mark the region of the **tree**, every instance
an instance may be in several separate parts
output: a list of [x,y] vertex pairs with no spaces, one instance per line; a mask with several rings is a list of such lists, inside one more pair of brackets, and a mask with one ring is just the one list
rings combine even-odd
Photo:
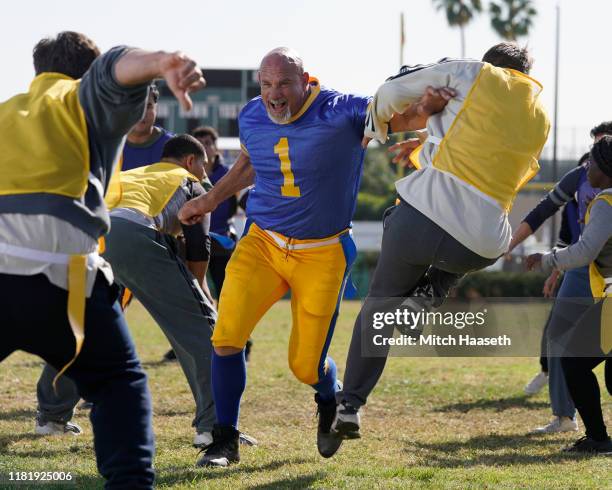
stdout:
[[465,26],[471,21],[472,21],[476,13],[480,13],[482,10],[482,5],[481,0],[432,0],[436,10],[444,10],[446,15],[449,26],[454,27],[459,27],[461,35],[461,57],[465,58]]
[[491,2],[489,9],[491,17],[491,24],[494,30],[503,38],[507,40],[514,41],[519,37],[528,35],[529,31],[533,24],[533,19],[537,14],[537,10],[534,8],[532,0],[499,0]]
[[394,184],[396,177],[394,170],[394,165],[390,163],[390,157],[387,151],[388,145],[370,145],[366,153],[363,172],[354,220],[380,220],[384,210],[393,204],[396,197],[396,193]]

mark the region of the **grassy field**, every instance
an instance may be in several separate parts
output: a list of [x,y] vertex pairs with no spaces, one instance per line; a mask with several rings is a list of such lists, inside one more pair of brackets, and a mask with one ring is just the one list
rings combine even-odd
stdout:
[[[253,334],[255,343],[241,415],[242,429],[260,440],[260,447],[243,449],[241,464],[225,470],[195,469],[197,453],[191,446],[193,401],[178,365],[159,362],[168,345],[159,329],[138,304],[131,306],[128,316],[141,358],[149,375],[153,395],[157,449],[156,463],[158,488],[574,488],[612,488],[612,457],[573,457],[559,452],[559,448],[577,438],[580,434],[539,437],[526,436],[528,430],[547,421],[550,416],[546,392],[530,399],[522,396],[522,387],[539,369],[536,359],[422,358],[393,358],[364,413],[363,440],[346,442],[333,460],[320,459],[315,446],[316,429],[315,406],[311,391],[293,379],[287,365],[286,348],[290,326],[289,303],[281,302],[270,311]],[[86,412],[78,411],[75,420],[84,427],[84,436],[43,438],[33,435],[35,412],[35,384],[41,368],[39,359],[17,352],[0,366],[0,481],[10,471],[70,471],[76,476],[77,488],[102,488],[95,468],[90,427]],[[330,351],[342,373],[351,330],[359,303],[345,302]],[[607,393],[604,397],[604,415],[612,426],[612,405]]]

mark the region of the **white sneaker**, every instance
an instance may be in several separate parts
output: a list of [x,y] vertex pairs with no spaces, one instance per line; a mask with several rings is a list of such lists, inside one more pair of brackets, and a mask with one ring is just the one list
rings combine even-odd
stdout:
[[193,446],[199,448],[205,449],[212,444],[213,440],[212,432],[196,432],[193,441]]
[[577,420],[566,417],[555,417],[550,423],[544,426],[536,428],[532,432],[532,434],[546,434],[551,433],[570,432],[578,430],[578,424]]
[[548,381],[548,374],[542,371],[540,371],[524,388],[525,394],[530,395],[534,395],[541,391],[543,387],[547,385]]
[[75,436],[79,435],[83,432],[80,426],[72,422],[62,423],[53,422],[49,421],[41,424],[37,419],[35,429],[35,434],[40,435],[62,435],[69,434]]

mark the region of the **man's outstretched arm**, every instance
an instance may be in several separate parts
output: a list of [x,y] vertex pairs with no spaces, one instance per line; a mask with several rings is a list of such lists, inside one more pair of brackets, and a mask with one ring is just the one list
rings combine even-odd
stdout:
[[253,184],[255,175],[249,156],[243,150],[238,157],[235,163],[228,173],[217,182],[211,191],[201,196],[186,203],[181,209],[178,216],[181,221],[185,224],[192,224],[201,221],[206,214],[213,211],[222,202],[243,189]]
[[133,48],[120,58],[115,65],[115,78],[118,83],[125,86],[139,85],[150,81],[156,78],[164,78],[168,86],[185,110],[191,109],[192,103],[189,93],[205,87],[205,81],[201,71],[197,66],[196,62],[180,52],[166,52],[162,51],[152,52]]
[[382,143],[386,143],[389,123],[396,114],[403,114],[408,111],[410,106],[416,102],[425,94],[429,87],[456,89],[456,85],[453,81],[453,73],[456,69],[456,63],[440,62],[426,66],[419,66],[403,71],[398,75],[387,80],[384,84],[380,86],[368,110],[364,135],[370,139],[374,138]]

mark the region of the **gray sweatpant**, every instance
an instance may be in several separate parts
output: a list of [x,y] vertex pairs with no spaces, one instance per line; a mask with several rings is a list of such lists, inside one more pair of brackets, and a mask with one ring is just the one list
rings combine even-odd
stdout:
[[[216,317],[216,312],[204,295],[196,280],[173,249],[173,242],[157,231],[120,218],[112,218],[111,232],[106,238],[106,250],[103,257],[112,264],[116,282],[130,289],[159,325],[168,339],[184,372],[195,400],[196,412],[192,425],[200,432],[210,432],[216,420],[211,389],[211,361],[212,351],[211,336]],[[58,382],[58,394],[55,393],[51,384],[56,372],[52,367],[46,366],[38,383],[37,392],[39,407],[39,419],[65,422],[71,419],[74,407],[78,401],[76,390],[69,379],[62,377]]]
[[447,292],[467,273],[484,268],[494,263],[497,259],[484,258],[469,250],[431,220],[410,205],[402,201],[383,221],[384,228],[381,252],[371,283],[369,292],[355,323],[346,366],[343,390],[337,394],[338,401],[346,401],[355,407],[359,407],[365,404],[369,395],[376,385],[384,369],[386,362],[386,356],[369,357],[362,354],[362,312],[372,307],[372,303],[383,298],[404,298],[410,295],[426,273],[430,280],[434,281],[439,289]]

